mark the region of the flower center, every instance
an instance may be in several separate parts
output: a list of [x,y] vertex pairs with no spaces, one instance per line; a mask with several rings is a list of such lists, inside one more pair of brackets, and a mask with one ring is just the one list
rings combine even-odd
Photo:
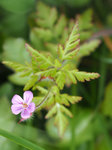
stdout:
[[27,108],[28,106],[25,102],[23,105],[24,108]]

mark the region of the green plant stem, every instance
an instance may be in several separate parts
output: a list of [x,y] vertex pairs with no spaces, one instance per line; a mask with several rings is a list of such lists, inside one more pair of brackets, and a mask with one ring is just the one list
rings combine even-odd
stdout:
[[27,140],[26,139],[19,136],[13,134],[7,131],[0,129],[0,135],[6,138],[7,138],[15,143],[24,147],[30,150],[45,150],[39,146],[38,146],[35,144]]
[[[76,149],[75,140],[75,117],[72,118],[71,121],[71,139],[70,146],[70,150],[75,150]],[[75,115],[75,105],[72,105],[71,108],[71,110],[73,114],[73,117]],[[73,93],[76,94],[77,92],[77,87],[75,86],[73,86]]]
[[43,100],[40,104],[36,106],[36,110],[37,109],[48,99],[50,92],[52,88],[48,91],[48,92],[46,96],[45,96]]

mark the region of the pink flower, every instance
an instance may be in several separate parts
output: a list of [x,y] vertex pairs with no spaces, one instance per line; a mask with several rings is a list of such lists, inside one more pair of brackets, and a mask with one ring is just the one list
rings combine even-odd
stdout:
[[12,104],[11,109],[13,114],[17,115],[17,114],[21,113],[21,117],[22,119],[20,120],[25,120],[29,118],[30,118],[30,117],[35,110],[35,103],[31,102],[33,98],[33,93],[30,91],[25,91],[23,95],[23,99],[18,95],[14,95],[12,99]]

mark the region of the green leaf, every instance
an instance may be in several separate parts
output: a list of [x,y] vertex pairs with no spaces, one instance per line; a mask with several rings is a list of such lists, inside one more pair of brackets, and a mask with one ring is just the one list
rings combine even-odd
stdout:
[[71,96],[67,94],[63,94],[61,95],[62,99],[64,98],[65,99],[69,102],[73,104],[74,104],[80,101],[81,99],[82,101],[82,97],[78,96]]
[[65,81],[65,73],[61,71],[59,71],[56,75],[56,82],[57,84],[60,89],[63,89]]
[[17,72],[21,72],[25,70],[26,69],[28,68],[24,65],[14,62],[7,61],[3,61],[3,65],[4,64],[9,67],[13,69],[13,70]]
[[72,83],[76,84],[77,82],[77,81],[74,75],[71,71],[67,71],[67,75],[70,79]]
[[39,75],[47,77],[54,77],[56,74],[56,69],[54,68],[49,69],[44,71],[37,72],[36,75]]
[[[45,28],[51,28],[54,24],[57,18],[57,10],[54,8],[50,9],[44,5],[48,11],[47,10],[46,15],[44,16],[48,16],[46,18],[41,16],[42,17],[38,17],[38,19],[36,21],[37,25]],[[43,12],[42,10],[42,14],[44,15]],[[39,11],[41,12],[40,9]],[[48,10],[48,9],[49,9],[50,10]],[[39,14],[40,16],[40,13]]]
[[22,85],[23,86],[27,83],[30,78],[29,76],[21,77],[21,73],[15,73],[9,76],[8,77],[9,80],[13,83],[17,85]]
[[38,10],[37,16],[40,18],[44,19],[49,17],[50,9],[50,7],[39,1],[37,5],[37,12]]
[[34,87],[34,84],[38,81],[38,77],[34,75],[33,74],[27,82],[24,88],[24,91],[29,90],[33,85]]
[[63,33],[65,26],[66,28],[67,21],[64,15],[61,15],[57,23],[54,28],[54,32],[56,37],[58,37]]
[[64,51],[62,46],[60,44],[58,47],[58,55],[61,60],[63,57]]
[[29,61],[30,59],[29,55],[25,48],[25,41],[21,38],[8,38],[10,39],[6,39],[3,46],[3,60],[10,61],[18,62],[19,63],[23,64],[26,62],[24,61]]
[[60,65],[62,65],[58,59],[55,59],[55,67],[58,68],[62,66]]
[[47,42],[51,40],[53,36],[52,34],[54,34],[50,31],[52,30],[40,28],[35,28],[34,27],[33,32],[35,32],[35,33],[39,39],[40,39]]
[[77,80],[82,82],[86,81],[90,81],[90,79],[94,79],[99,77],[100,75],[97,73],[89,73],[81,71],[75,71],[74,69],[73,73]]
[[[84,30],[88,30],[88,29],[92,28],[92,9],[90,9],[86,10],[83,14],[81,14],[78,20],[79,22],[79,27],[80,31]],[[85,22],[85,20],[86,20],[86,21]]]
[[53,64],[49,58],[51,56],[47,57],[37,51],[27,44],[26,43],[26,47],[31,54],[33,58],[34,57],[36,61],[42,63],[39,65],[43,66],[44,65],[47,69],[49,66],[53,66]]
[[38,90],[43,94],[47,94],[48,90],[40,86],[37,86],[36,84],[35,88],[32,89],[37,89]]
[[77,59],[76,60],[81,58],[85,56],[87,56],[91,54],[91,52],[95,51],[95,49],[99,46],[100,42],[100,40],[96,40],[98,39],[94,40],[93,40],[85,43],[80,46],[80,49],[78,53],[77,52],[77,56],[73,59]]
[[17,144],[22,146],[28,149],[37,150],[44,150],[44,149],[37,145],[27,140],[26,139],[19,136],[15,135],[11,132],[10,132],[0,129],[0,135],[5,137]]
[[49,111],[45,117],[47,119],[51,117],[55,114],[56,114],[57,110],[57,106],[55,104]]
[[63,57],[63,60],[68,59],[73,59],[74,57],[75,56],[76,56],[79,51],[79,48],[76,49],[70,52]]
[[65,55],[68,51],[69,51],[76,48],[79,44],[80,40],[79,39],[78,28],[78,24],[76,21],[76,24],[73,29],[69,37],[68,42],[67,40],[64,50]]
[[48,51],[50,51],[55,57],[57,50],[57,44],[52,43],[48,43],[48,41],[45,45]]
[[33,7],[35,3],[35,1],[33,0],[29,1],[25,0],[20,0],[15,3],[15,0],[9,0],[11,1],[4,0],[2,1],[0,1],[0,5],[6,10],[12,13],[23,14],[27,12],[31,11],[31,10]]
[[70,117],[73,117],[72,113],[66,108],[62,105],[60,105],[60,111],[64,113]]
[[109,82],[105,90],[104,100],[101,107],[102,109],[103,114],[106,116],[108,116],[112,118],[112,81],[110,82]]
[[68,121],[66,117],[59,111],[58,112],[55,118],[55,124],[58,128],[59,133],[60,137],[62,137],[67,127],[68,123]]

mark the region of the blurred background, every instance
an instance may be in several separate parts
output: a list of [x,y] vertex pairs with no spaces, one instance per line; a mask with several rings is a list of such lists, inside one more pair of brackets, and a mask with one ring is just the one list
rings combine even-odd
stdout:
[[[42,146],[47,150],[112,150],[112,0],[42,0],[0,0],[0,128],[14,133]],[[21,78],[10,69],[3,65],[1,61],[6,60],[15,61],[23,64],[27,61],[29,61],[29,55],[26,51],[24,46],[26,42],[36,49],[48,51],[54,45],[46,44],[47,43],[64,43],[60,39],[50,40],[50,33],[46,33],[46,37],[41,35],[39,28],[46,28],[50,26],[44,26],[43,22],[38,21],[42,14],[51,24],[52,18],[50,18],[49,11],[52,7],[55,8],[59,18],[64,15],[67,21],[67,27],[71,21],[77,17],[80,17],[81,44],[94,40],[93,44],[93,46],[87,54],[86,51],[77,63],[79,70],[84,70],[90,72],[96,72],[100,73],[101,77],[93,81],[84,83],[78,83],[77,88],[73,85],[67,85],[64,89],[64,91],[72,95],[78,94],[83,97],[83,101],[70,107],[70,109],[75,116],[69,120],[69,125],[66,132],[62,138],[59,138],[56,128],[53,124],[52,120],[46,121],[44,117],[46,112],[44,110],[35,115],[32,119],[17,125],[20,118],[12,114],[10,109],[12,96],[17,93],[17,94],[22,96],[24,83],[28,82],[26,78]],[[24,150],[26,149],[2,137],[0,137],[0,150]],[[51,50],[54,55],[55,52]]]

